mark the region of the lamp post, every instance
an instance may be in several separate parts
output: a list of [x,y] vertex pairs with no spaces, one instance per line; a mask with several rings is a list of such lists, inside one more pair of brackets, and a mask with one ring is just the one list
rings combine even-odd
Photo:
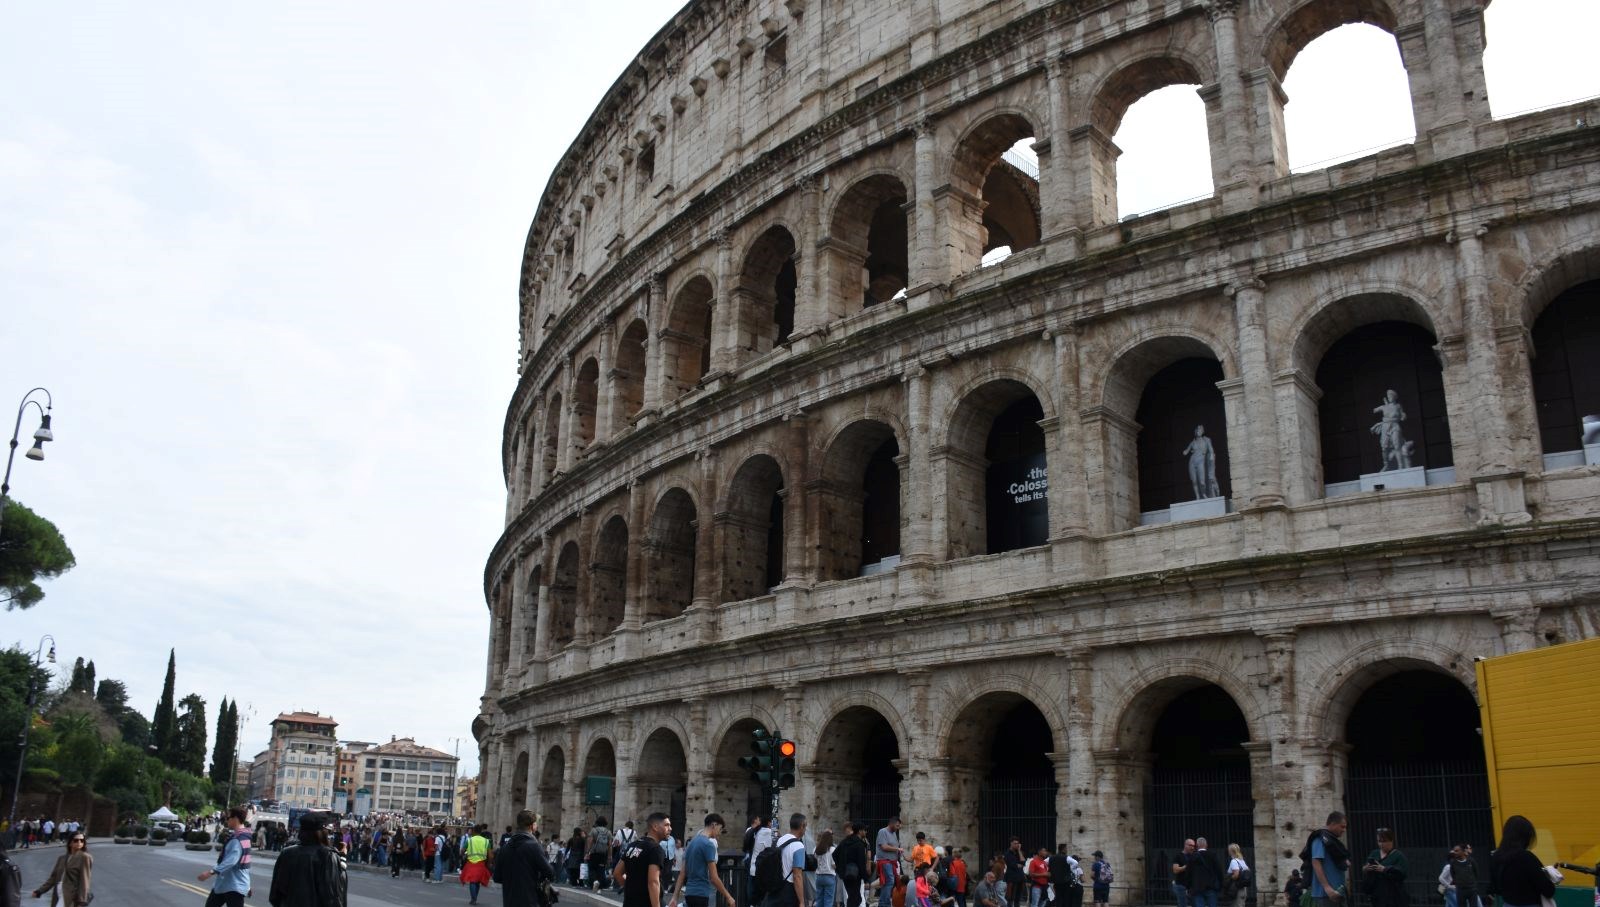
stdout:
[[[51,428],[51,411],[53,400],[48,390],[42,387],[36,387],[25,394],[19,407],[13,435],[10,441],[6,468],[3,481],[0,481],[0,524],[3,524],[4,513],[15,451],[19,443],[20,427],[24,413],[30,404],[39,409],[42,418],[39,428],[33,433],[34,445],[24,454],[27,459],[40,461],[44,459],[42,443],[54,440]],[[43,393],[46,403],[42,405],[32,397],[37,393]]]
[[48,661],[53,665],[56,661],[56,649],[54,637],[48,634],[42,637],[30,664],[31,669],[27,677],[27,690],[24,723],[20,740],[17,773],[8,824],[14,843],[15,839],[17,814],[30,731],[34,715],[35,700],[34,675],[41,666],[40,657],[44,651],[45,641],[49,641]]

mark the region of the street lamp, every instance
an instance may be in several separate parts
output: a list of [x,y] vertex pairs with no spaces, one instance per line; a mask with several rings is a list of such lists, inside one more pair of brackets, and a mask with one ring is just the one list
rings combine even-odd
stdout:
[[[30,404],[39,409],[42,419],[39,427],[33,434],[34,444],[24,455],[28,459],[42,462],[44,455],[41,444],[54,440],[51,428],[51,410],[53,406],[53,400],[49,391],[42,387],[37,387],[26,393],[19,407],[13,434],[10,443],[4,479],[0,483],[0,523],[3,523],[5,507],[14,456],[19,440],[21,422],[26,409]],[[33,399],[34,393],[43,393],[46,401],[44,405]]]
[[17,766],[17,774],[8,825],[15,842],[17,812],[28,744],[34,713],[35,700],[34,675],[41,666],[40,657],[44,650],[45,640],[49,641],[48,661],[52,664],[56,663],[56,642],[51,635],[47,634],[42,637],[30,664],[31,668],[27,677],[27,688],[26,705]]

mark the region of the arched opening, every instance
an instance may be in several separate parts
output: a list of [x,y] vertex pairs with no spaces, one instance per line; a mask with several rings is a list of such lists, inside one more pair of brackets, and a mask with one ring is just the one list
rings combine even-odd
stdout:
[[747,252],[740,276],[738,316],[739,348],[760,354],[787,343],[793,332],[798,281],[796,243],[791,233],[782,226],[772,226],[761,234]]
[[[1210,140],[1194,136],[1194,105],[1200,103],[1203,132],[1204,107],[1192,90],[1206,81],[1190,62],[1176,57],[1153,57],[1132,62],[1108,78],[1092,101],[1088,133],[1080,140],[1088,143],[1093,224],[1100,226],[1115,224],[1124,211],[1138,212],[1155,199],[1166,199],[1151,206],[1170,204],[1196,194],[1198,179],[1181,189],[1167,189],[1170,173],[1148,167],[1177,168],[1178,172],[1196,173],[1203,153],[1206,192],[1211,185]],[[1133,132],[1123,135],[1123,121],[1137,102],[1170,85],[1178,88],[1156,96],[1135,119]],[[1115,138],[1137,145],[1139,152],[1125,168],[1117,161],[1122,152]],[[1182,133],[1186,140],[1176,138],[1165,124],[1156,126],[1157,135],[1149,137],[1152,123],[1161,124],[1167,116],[1175,117],[1174,124],[1187,126]],[[1129,187],[1130,202],[1124,205],[1118,194],[1123,187]],[[1133,191],[1135,183],[1148,190],[1148,195]]]
[[708,279],[697,276],[686,283],[679,291],[671,308],[666,329],[661,333],[663,367],[662,392],[664,401],[670,401],[695,388],[711,367],[713,300],[713,287]]
[[[1536,319],[1530,335],[1534,354],[1530,363],[1542,450],[1549,461],[1553,453],[1578,452],[1570,461],[1554,465],[1580,465],[1586,462],[1581,450],[1600,444],[1600,281],[1590,281],[1568,289],[1555,298]],[[1600,448],[1590,459],[1600,463]]]
[[980,387],[964,400],[953,422],[947,459],[950,558],[991,554],[1044,544],[1048,538],[1048,485],[1044,431],[1039,423],[1044,417],[1042,405],[1031,389],[1017,381],[1002,379]]
[[828,279],[825,295],[832,317],[842,317],[859,308],[867,308],[901,296],[909,284],[909,239],[906,209],[908,194],[903,183],[896,176],[881,174],[865,178],[848,189],[835,210],[826,247]]
[[594,358],[588,358],[578,370],[574,391],[574,412],[576,416],[575,439],[580,448],[586,447],[593,442],[595,436],[598,393],[599,365]]
[[948,218],[949,234],[944,238],[957,252],[957,273],[995,262],[1037,245],[1041,237],[1040,166],[1033,145],[1037,132],[1027,119],[1015,113],[1000,113],[982,122],[963,139],[954,156],[951,180],[953,205],[959,203],[962,193],[970,199],[974,217],[956,215]]
[[1222,687],[1184,679],[1170,682],[1154,694],[1171,696],[1151,724],[1147,744],[1151,762],[1144,793],[1145,903],[1173,903],[1170,868],[1186,837],[1207,837],[1209,849],[1225,859],[1228,844],[1238,843],[1250,867],[1257,867],[1254,849],[1254,810],[1249,756],[1243,745],[1250,740],[1247,722],[1237,704]]
[[600,739],[592,744],[585,762],[583,784],[583,801],[586,807],[585,824],[590,824],[593,817],[607,818],[608,823],[614,819],[616,768],[615,750],[610,740]]
[[525,628],[524,635],[523,650],[519,655],[524,662],[535,654],[540,590],[543,584],[543,575],[542,564],[536,564],[529,570],[527,589],[523,605],[523,624]]
[[493,593],[492,616],[494,629],[492,633],[492,680],[497,687],[501,684],[510,662],[513,608],[510,589],[502,585],[495,588]]
[[979,853],[985,858],[1004,849],[1012,836],[1019,838],[1028,854],[1040,847],[1055,849],[1057,822],[1057,781],[1051,754],[1055,752],[1054,735],[1040,708],[1018,693],[988,693],[976,699],[961,710],[949,735],[948,754],[951,764],[951,801],[978,804],[977,813],[963,812],[970,817],[968,827],[958,829],[958,840],[979,843]]
[[680,616],[693,601],[695,596],[697,509],[685,490],[674,488],[662,496],[653,513],[643,549],[646,585],[643,619],[646,623]]
[[618,422],[612,429],[615,434],[628,429],[643,405],[645,383],[647,379],[647,360],[648,330],[643,319],[636,319],[628,325],[619,338],[615,358],[616,380],[615,384],[616,402],[614,408]]
[[[1187,357],[1164,367],[1150,378],[1141,396],[1135,419],[1140,427],[1138,441],[1139,511],[1143,513],[1166,510],[1176,504],[1231,497],[1226,417],[1223,396],[1217,385],[1224,377],[1221,364],[1213,358]],[[1218,500],[1217,513],[1225,509]]]
[[592,565],[590,638],[600,638],[620,628],[625,615],[627,580],[628,528],[626,522],[619,514],[606,521],[598,536]]
[[[1456,679],[1437,670],[1403,669],[1374,683],[1357,699],[1344,728],[1350,747],[1344,794],[1352,851],[1357,856],[1373,848],[1377,827],[1391,827],[1412,866],[1441,867],[1452,844],[1471,843],[1480,859],[1481,878],[1487,879],[1487,858],[1495,838],[1478,707],[1470,691]],[[1406,885],[1414,904],[1434,899],[1434,880],[1429,873],[1413,872]]]
[[1214,189],[1213,171],[1207,127],[1207,111],[1196,84],[1173,84],[1152,90],[1127,108],[1113,137],[1118,219],[1126,219],[1213,195]]
[[641,750],[636,781],[637,802],[633,814],[637,821],[657,810],[667,814],[671,819],[674,835],[682,837],[681,829],[687,828],[687,761],[683,746],[677,735],[667,728],[658,728],[647,738]]
[[819,735],[813,782],[815,801],[829,822],[837,827],[845,821],[867,824],[870,838],[900,811],[899,785],[901,778],[896,763],[902,758],[897,736],[887,717],[870,707],[854,706],[845,709],[831,719]]
[[574,642],[576,635],[576,625],[578,605],[578,576],[580,557],[578,543],[569,541],[560,550],[550,587],[549,598],[551,609],[549,631],[552,651],[557,650]]
[[1416,124],[1408,77],[1395,36],[1396,17],[1383,0],[1321,0],[1303,5],[1288,17],[1267,43],[1268,65],[1283,87],[1282,95],[1274,93],[1266,100],[1272,105],[1277,133],[1273,139],[1277,161],[1298,172],[1315,169],[1415,141]]
[[730,484],[725,512],[716,517],[722,522],[723,602],[739,601],[764,595],[783,582],[785,575],[784,527],[786,490],[781,470],[775,460],[765,454],[752,457],[741,465]]
[[553,478],[560,466],[560,449],[561,427],[563,412],[563,401],[560,393],[553,393],[549,399],[546,414],[546,420],[542,458],[542,484],[548,484]]
[[752,732],[765,724],[753,717],[736,721],[718,743],[713,766],[714,803],[721,809],[732,810],[722,814],[729,821],[722,840],[737,849],[741,835],[751,816],[759,815],[767,818],[770,808],[762,786],[750,779],[747,771],[739,767],[738,759],[751,753]]
[[524,502],[534,496],[539,489],[536,485],[538,471],[535,466],[540,458],[540,451],[531,418],[529,424],[519,443],[518,457],[519,469],[518,485]]
[[825,480],[817,492],[821,497],[821,529],[818,542],[820,578],[824,580],[844,579],[893,569],[900,553],[901,491],[898,445],[892,427],[872,419],[854,423],[841,433],[827,452],[823,471]]
[[522,751],[518,755],[515,763],[510,795],[513,812],[527,808],[528,783],[530,762],[528,751]]
[[562,795],[565,777],[565,758],[563,750],[559,747],[552,747],[546,756],[542,768],[538,786],[539,802],[538,810],[541,816],[541,829],[559,835],[565,828],[562,818]]
[[1333,344],[1322,357],[1315,376],[1320,391],[1319,420],[1323,474],[1328,497],[1361,489],[1366,485],[1389,487],[1426,484],[1432,470],[1437,482],[1453,481],[1453,469],[1448,476],[1438,471],[1454,466],[1441,365],[1431,330],[1409,322],[1383,321],[1357,327]]

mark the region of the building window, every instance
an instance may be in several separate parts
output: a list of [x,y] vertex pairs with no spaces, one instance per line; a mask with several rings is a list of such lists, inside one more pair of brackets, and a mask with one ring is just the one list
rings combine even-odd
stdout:
[[392,780],[392,772],[381,772],[380,775],[380,781],[387,783]]

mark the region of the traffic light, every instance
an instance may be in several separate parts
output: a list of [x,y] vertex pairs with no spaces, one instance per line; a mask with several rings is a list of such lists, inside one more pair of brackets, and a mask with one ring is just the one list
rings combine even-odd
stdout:
[[778,741],[777,746],[776,786],[780,789],[789,789],[794,787],[796,782],[796,758],[797,748],[795,742],[787,739]]
[[766,729],[757,727],[752,734],[751,748],[754,755],[741,757],[738,764],[749,773],[750,779],[765,789],[772,788],[777,766],[777,750],[779,743]]

